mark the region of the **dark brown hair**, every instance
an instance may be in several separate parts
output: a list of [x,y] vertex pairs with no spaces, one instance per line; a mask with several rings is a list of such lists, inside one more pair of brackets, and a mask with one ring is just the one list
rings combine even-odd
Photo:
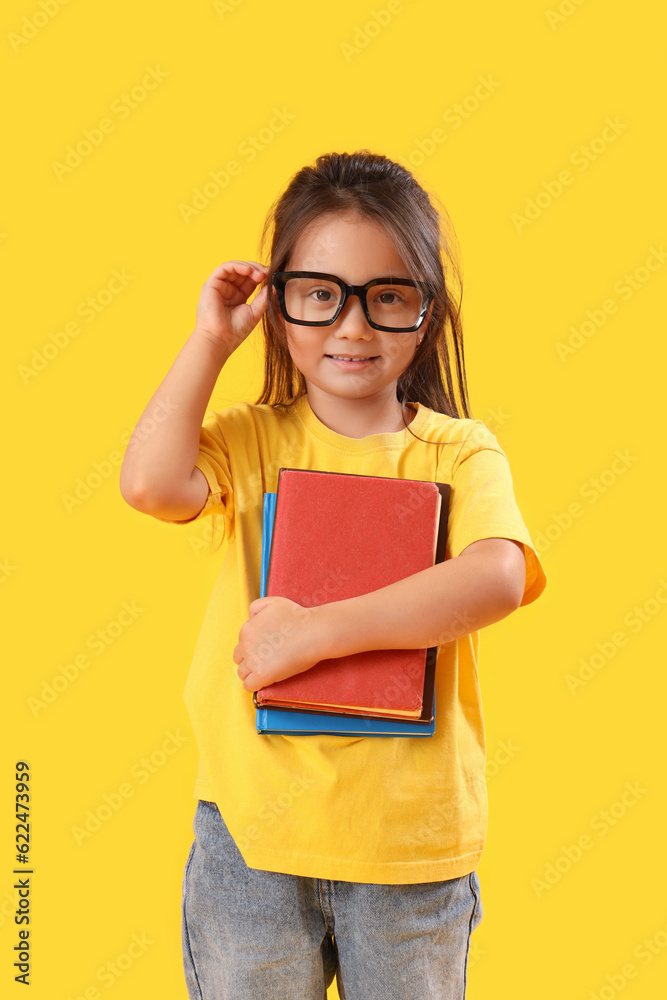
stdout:
[[[365,149],[350,153],[335,153],[319,156],[314,164],[298,171],[269,210],[260,239],[260,260],[264,260],[270,240],[270,258],[267,282],[270,286],[274,273],[285,268],[298,239],[310,225],[328,213],[352,213],[380,225],[391,239],[412,278],[426,282],[434,297],[427,333],[408,367],[397,380],[397,396],[405,418],[405,403],[415,401],[438,412],[455,417],[470,417],[460,312],[462,292],[461,273],[456,254],[457,244],[448,214],[440,202],[437,208],[409,170],[388,158]],[[255,403],[287,407],[306,392],[305,380],[292,361],[287,344],[284,325],[272,293],[262,320],[265,350],[263,391]]]

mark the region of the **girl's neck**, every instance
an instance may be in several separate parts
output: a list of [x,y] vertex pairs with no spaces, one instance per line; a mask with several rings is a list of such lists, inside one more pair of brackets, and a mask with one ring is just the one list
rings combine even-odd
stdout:
[[314,414],[326,427],[343,436],[351,438],[362,438],[370,435],[400,432],[414,419],[417,410],[406,404],[403,411],[395,393],[395,386],[390,387],[392,392],[386,394],[385,398],[368,397],[362,398],[341,398],[322,392],[315,386],[307,382],[307,392],[309,405]]

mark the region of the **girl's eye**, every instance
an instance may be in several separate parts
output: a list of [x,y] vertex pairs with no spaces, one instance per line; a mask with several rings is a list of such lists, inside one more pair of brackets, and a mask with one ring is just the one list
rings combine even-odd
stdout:
[[312,299],[316,302],[321,303],[326,303],[331,301],[335,294],[333,290],[323,286],[317,287],[303,288],[300,290],[303,297]]
[[375,301],[382,305],[393,305],[405,301],[394,291],[383,291],[376,296]]

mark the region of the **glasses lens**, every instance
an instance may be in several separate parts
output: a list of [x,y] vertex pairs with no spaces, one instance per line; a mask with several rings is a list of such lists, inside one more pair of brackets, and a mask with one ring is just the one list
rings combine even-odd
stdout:
[[[288,318],[297,322],[326,323],[336,314],[342,295],[342,289],[334,282],[318,277],[289,277],[285,284],[285,307]],[[392,329],[403,329],[411,327],[417,323],[422,307],[422,291],[417,287],[399,284],[384,283],[371,286],[367,292],[367,305],[371,320],[380,326]]]
[[285,303],[286,311],[290,319],[314,323],[327,321],[333,317],[339,304],[342,294],[341,288],[335,283],[324,279],[308,277],[293,277],[287,279],[285,287]]
[[422,306],[422,294],[419,288],[407,285],[386,283],[371,286],[367,293],[367,303],[370,316],[373,321],[379,325],[394,328],[403,328],[410,327],[417,323]]

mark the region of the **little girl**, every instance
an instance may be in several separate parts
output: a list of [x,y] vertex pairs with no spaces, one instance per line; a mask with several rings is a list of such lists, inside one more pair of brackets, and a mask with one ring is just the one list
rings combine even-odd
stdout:
[[[227,547],[201,629],[184,694],[200,754],[193,845],[186,865],[183,890],[183,948],[188,995],[199,1000],[321,1000],[335,977],[342,1000],[399,1000],[464,998],[470,935],[483,917],[477,870],[486,836],[485,738],[478,672],[479,631],[540,596],[547,580],[515,500],[507,456],[485,423],[469,415],[459,306],[454,295],[458,273],[444,219],[409,171],[385,157],[365,151],[326,155],[296,173],[266,219],[261,248],[270,237],[269,264],[234,259],[218,266],[202,287],[193,331],[139,421],[121,467],[121,494],[134,508],[169,523],[188,524],[204,517],[221,518]],[[373,593],[312,608],[259,594],[263,493],[276,490],[281,466],[450,483],[446,561]],[[370,649],[425,648],[437,645],[435,735],[427,738],[257,734],[252,692],[330,658]],[[220,369],[261,320],[265,346],[264,387],[257,402],[233,405],[204,419]]]

